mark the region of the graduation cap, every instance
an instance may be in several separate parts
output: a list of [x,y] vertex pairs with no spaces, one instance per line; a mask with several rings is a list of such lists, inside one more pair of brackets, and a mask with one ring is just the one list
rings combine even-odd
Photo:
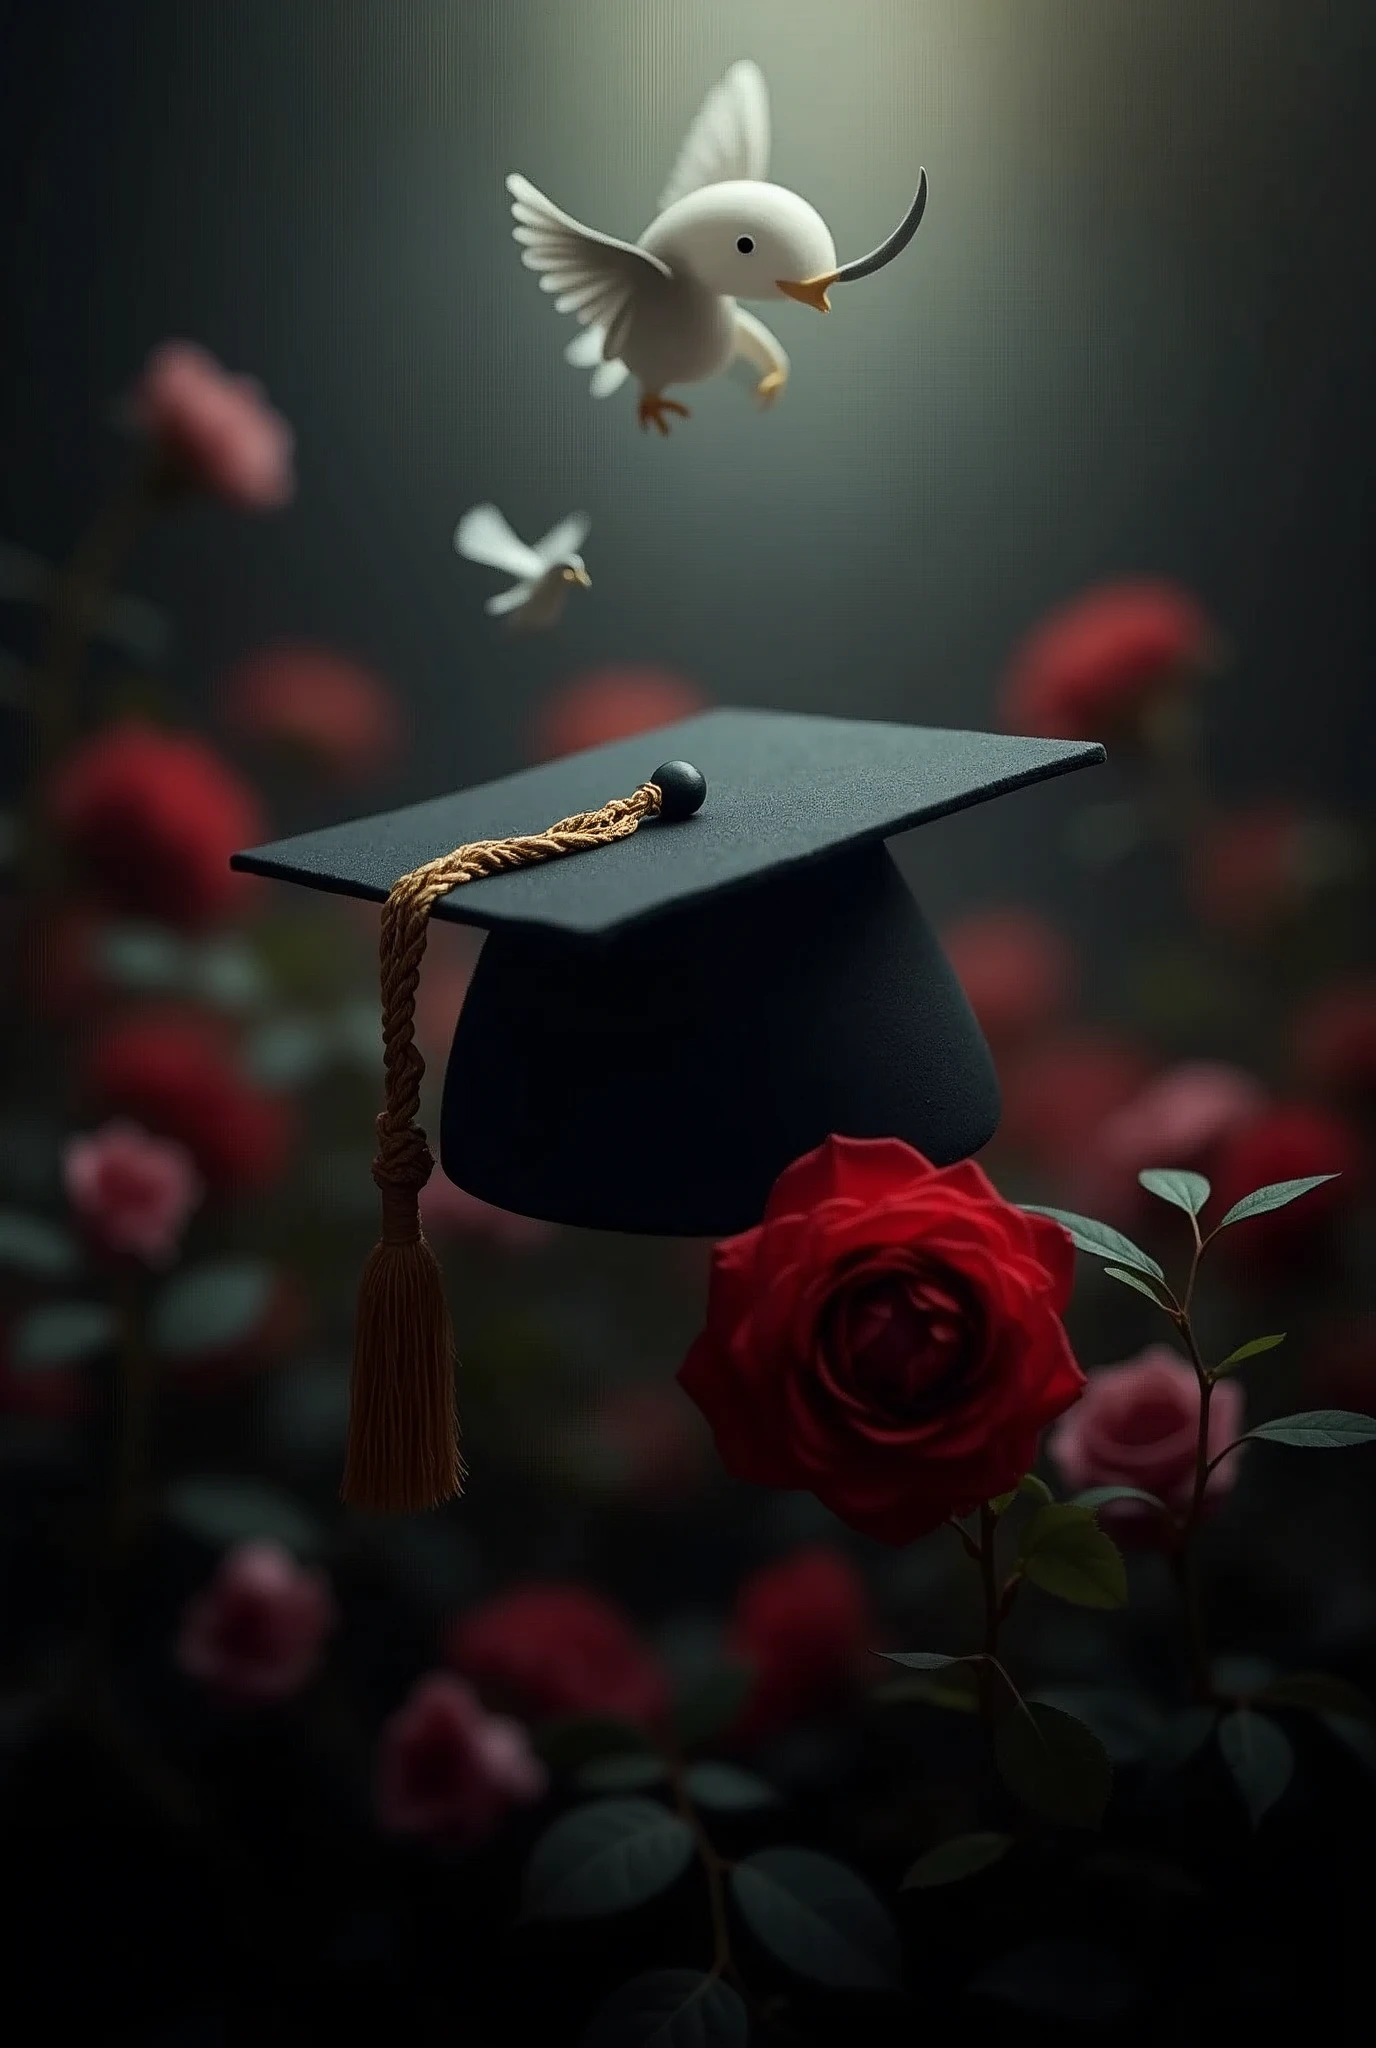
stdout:
[[428,1506],[459,1489],[450,1326],[436,1262],[420,1231],[417,1199],[434,1161],[416,1121],[423,1064],[413,1042],[414,1000],[430,915],[488,931],[458,1022],[441,1106],[440,1161],[449,1178],[477,1198],[535,1218],[622,1231],[723,1237],[754,1225],[782,1168],[833,1134],[901,1137],[939,1165],[971,1155],[994,1134],[1000,1105],[992,1059],[952,968],[884,844],[910,827],[1105,758],[1098,745],[763,712],[721,709],[425,803],[234,855],[234,868],[384,903],[380,946],[386,1095],[373,1174],[382,1195],[383,1234],[364,1274],[357,1322],[344,1498],[381,1509]]

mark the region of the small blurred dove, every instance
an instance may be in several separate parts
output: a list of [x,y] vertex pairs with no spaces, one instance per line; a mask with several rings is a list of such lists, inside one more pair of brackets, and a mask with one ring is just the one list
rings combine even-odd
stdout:
[[488,599],[484,608],[489,615],[506,617],[509,629],[520,631],[550,628],[560,619],[571,586],[591,587],[591,580],[579,551],[590,530],[590,520],[582,513],[569,514],[531,547],[521,541],[494,504],[484,502],[469,509],[458,522],[452,541],[456,552],[471,562],[499,569],[518,579],[512,586]]
[[660,199],[656,217],[635,245],[584,226],[560,210],[520,173],[505,179],[523,262],[555,298],[556,312],[574,312],[584,329],[564,351],[573,366],[593,369],[592,396],[608,397],[632,374],[641,386],[638,421],[669,433],[668,413],[687,417],[688,408],[663,395],[666,385],[707,380],[739,356],[761,373],[755,393],[762,406],[771,406],[788,381],[789,358],[771,331],[735,301],[789,297],[823,312],[830,311],[827,289],[882,269],[914,235],[926,204],[926,174],[922,171],[915,200],[897,231],[868,256],[838,269],[832,235],[817,211],[796,193],[767,181],[771,121],[765,80],[754,62],[741,61],[708,94],[691,126]]

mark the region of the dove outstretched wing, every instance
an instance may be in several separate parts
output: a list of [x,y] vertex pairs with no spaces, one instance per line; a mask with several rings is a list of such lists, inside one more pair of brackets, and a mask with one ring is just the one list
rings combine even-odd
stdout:
[[639,247],[602,235],[567,216],[520,174],[511,174],[506,181],[515,222],[514,237],[522,246],[523,265],[539,274],[540,288],[555,295],[556,312],[574,312],[581,323],[604,330],[603,351],[609,360],[620,353],[631,323],[637,293],[673,274],[664,262]]
[[590,520],[586,514],[576,511],[560,521],[534,544],[534,551],[546,569],[566,559],[580,550],[590,530]]
[[671,204],[703,186],[736,179],[764,180],[767,176],[770,150],[770,116],[767,90],[762,73],[753,62],[746,60],[734,64],[705,98],[687,134],[658,203],[657,212],[662,214]]
[[538,581],[547,565],[538,552],[520,541],[496,506],[489,502],[472,507],[460,520],[453,536],[454,549],[465,559],[501,570],[521,580]]

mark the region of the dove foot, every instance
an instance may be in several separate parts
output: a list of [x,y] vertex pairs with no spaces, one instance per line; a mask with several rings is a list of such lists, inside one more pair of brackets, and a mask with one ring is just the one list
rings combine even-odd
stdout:
[[643,393],[638,404],[638,419],[642,432],[652,421],[662,436],[667,436],[671,430],[664,414],[671,413],[687,419],[690,415],[688,408],[657,393]]
[[778,369],[768,372],[755,386],[755,397],[762,409],[770,409],[787,385],[787,373]]

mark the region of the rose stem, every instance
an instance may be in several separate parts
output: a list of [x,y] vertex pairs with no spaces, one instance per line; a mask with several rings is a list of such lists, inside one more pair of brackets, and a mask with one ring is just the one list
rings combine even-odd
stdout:
[[1183,1607],[1193,1691],[1200,1703],[1212,1703],[1214,1692],[1198,1563],[1196,1537],[1209,1475],[1209,1420],[1213,1380],[1203,1361],[1192,1324],[1191,1307],[1203,1244],[1197,1218],[1191,1215],[1195,1247],[1183,1300],[1173,1313],[1195,1372],[1200,1395],[1192,1495],[1173,1563]]
[[676,1757],[666,1757],[666,1761],[676,1804],[681,1817],[692,1832],[697,1855],[707,1883],[713,1940],[713,1958],[709,1977],[735,1976],[731,1957],[725,1881],[730,1864],[719,1856],[706,1831],[688,1792],[682,1766]]
[[979,1695],[981,1716],[987,1728],[992,1729],[994,1722],[994,1691],[999,1632],[1001,1619],[1001,1602],[995,1566],[995,1534],[997,1518],[991,1506],[986,1502],[981,1505],[978,1556],[984,1604],[983,1658],[979,1666]]

